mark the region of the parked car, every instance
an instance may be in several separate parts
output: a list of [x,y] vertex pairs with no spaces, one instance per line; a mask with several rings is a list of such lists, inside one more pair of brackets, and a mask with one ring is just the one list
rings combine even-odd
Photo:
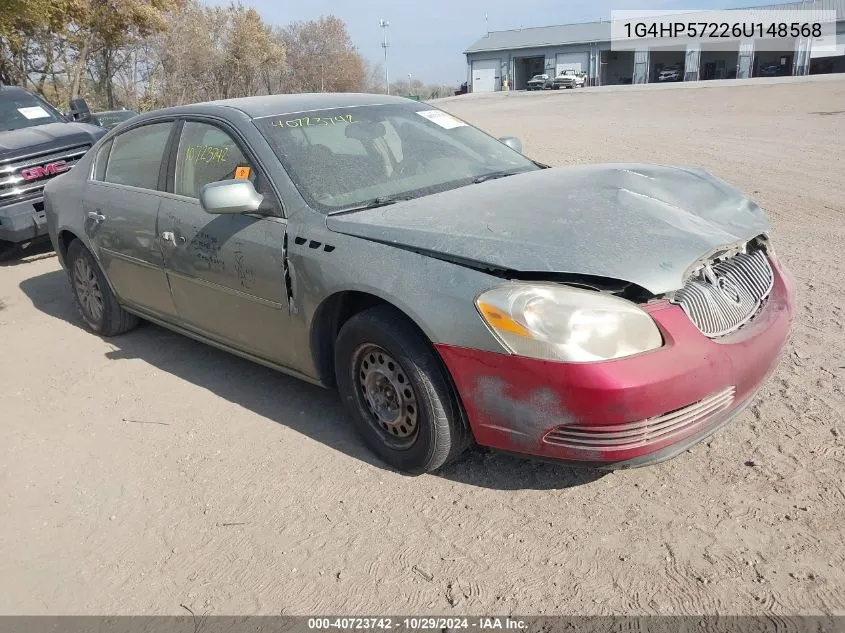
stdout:
[[677,69],[665,69],[660,71],[657,78],[658,82],[673,82],[682,80],[682,76],[681,72]]
[[565,69],[553,80],[553,89],[584,87],[586,80],[586,73],[581,72],[570,69]]
[[548,74],[536,74],[527,83],[527,90],[544,90],[552,88],[552,81]]
[[32,243],[40,238],[46,239],[47,232],[42,193],[44,184],[57,175],[68,171],[106,131],[89,124],[72,122],[43,99],[18,87],[0,85],[0,259],[15,256]]
[[133,110],[123,109],[122,110],[104,111],[92,113],[98,125],[108,130],[112,129],[121,123],[126,121],[139,114]]
[[701,170],[633,164],[587,165],[554,169],[525,157],[516,138],[497,139],[430,105],[383,95],[324,94],[263,96],[178,107],[144,114],[109,133],[69,172],[48,183],[45,194],[49,230],[84,324],[100,336],[114,336],[134,328],[139,317],[338,392],[350,419],[375,453],[391,466],[411,474],[434,470],[457,458],[471,442],[512,452],[608,468],[637,466],[670,458],[716,431],[747,405],[777,363],[792,322],[792,286],[770,243],[768,216],[735,188]]
[[789,74],[788,69],[785,65],[773,64],[769,64],[767,65],[761,66],[759,72],[760,76],[785,76]]

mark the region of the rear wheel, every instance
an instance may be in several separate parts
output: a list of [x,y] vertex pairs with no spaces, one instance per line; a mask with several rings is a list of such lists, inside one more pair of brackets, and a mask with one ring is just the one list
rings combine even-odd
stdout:
[[105,336],[114,336],[125,332],[135,327],[138,323],[138,317],[123,310],[110,288],[100,268],[87,248],[78,240],[73,240],[68,248],[66,259],[68,276],[71,284],[74,301],[81,316],[87,327],[95,333]]
[[436,470],[459,456],[469,444],[471,436],[446,371],[429,342],[401,313],[389,306],[377,306],[353,316],[341,329],[335,345],[335,366],[338,388],[345,407],[365,441],[380,458],[398,470],[410,474],[419,474]]

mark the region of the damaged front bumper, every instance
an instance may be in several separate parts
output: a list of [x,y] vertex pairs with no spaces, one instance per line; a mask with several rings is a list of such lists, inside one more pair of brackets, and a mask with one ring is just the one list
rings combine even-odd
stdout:
[[716,339],[707,338],[696,328],[681,308],[664,301],[646,308],[660,329],[666,344],[660,349],[622,359],[595,363],[560,363],[445,345],[436,346],[454,380],[477,443],[492,448],[544,458],[615,469],[640,466],[666,460],[714,433],[744,408],[776,366],[792,327],[793,291],[788,274],[773,260],[774,284],[766,304],[751,322],[732,334]]

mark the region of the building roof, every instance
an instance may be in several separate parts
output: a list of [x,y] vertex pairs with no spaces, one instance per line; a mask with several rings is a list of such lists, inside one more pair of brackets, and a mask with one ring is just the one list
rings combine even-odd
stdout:
[[[499,31],[492,31],[467,48],[463,53],[510,50],[595,42],[605,42],[610,40],[611,26],[610,20],[603,21],[527,28]],[[836,11],[837,20],[845,20],[845,0],[811,0],[807,2],[797,2],[747,7],[742,8],[748,10],[773,10],[810,9]]]

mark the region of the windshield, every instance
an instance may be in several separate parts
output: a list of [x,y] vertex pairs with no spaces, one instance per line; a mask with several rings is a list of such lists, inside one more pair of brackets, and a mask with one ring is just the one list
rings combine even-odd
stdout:
[[490,136],[442,111],[414,102],[407,104],[376,105],[278,115],[256,119],[255,123],[270,144],[308,204],[318,210],[328,213],[356,207],[387,198],[414,198],[484,181],[487,177],[513,174],[540,168],[537,164]]
[[8,131],[31,127],[65,120],[45,102],[28,93],[18,90],[7,92],[0,92],[0,131]]

